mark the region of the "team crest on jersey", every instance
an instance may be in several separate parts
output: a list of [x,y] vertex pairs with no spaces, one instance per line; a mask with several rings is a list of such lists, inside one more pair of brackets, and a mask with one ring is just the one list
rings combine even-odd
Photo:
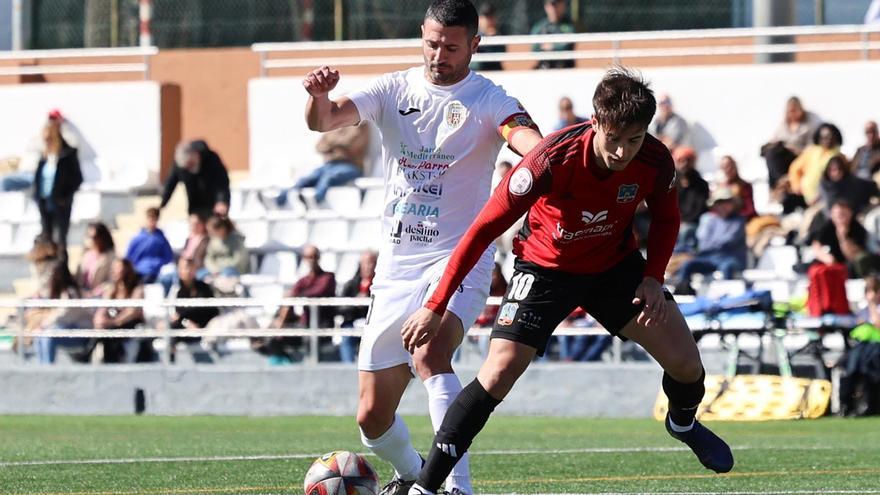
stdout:
[[458,101],[453,101],[446,106],[445,115],[446,124],[452,129],[456,129],[462,125],[464,121],[466,109],[462,103]]
[[518,196],[522,196],[526,194],[531,190],[533,183],[533,177],[530,170],[524,166],[515,171],[511,176],[508,187],[511,194]]
[[516,316],[518,308],[518,303],[511,303],[509,302],[502,306],[497,319],[497,324],[501,326],[510,326],[513,322]]
[[636,184],[623,184],[619,186],[617,200],[618,203],[628,203],[633,201],[636,199],[639,186]]

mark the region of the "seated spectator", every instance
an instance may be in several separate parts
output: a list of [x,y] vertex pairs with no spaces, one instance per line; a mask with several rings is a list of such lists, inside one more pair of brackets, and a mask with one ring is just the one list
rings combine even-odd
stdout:
[[693,258],[683,263],[678,270],[676,293],[683,294],[695,294],[690,285],[692,275],[696,273],[710,274],[717,270],[721,271],[725,279],[731,279],[746,267],[747,250],[744,219],[738,212],[739,208],[731,191],[727,189],[719,188],[713,193],[711,201],[711,210],[702,216],[696,233],[698,250]]
[[[186,258],[190,260],[199,274],[206,275],[206,271],[201,271],[203,267],[209,239],[206,222],[205,218],[198,214],[191,214],[189,217],[190,232],[180,253],[180,258]],[[177,268],[176,264],[169,264],[164,266],[160,272],[158,280],[163,287],[164,293],[167,297],[172,287],[178,282]]]
[[32,297],[48,297],[49,280],[51,276],[53,266],[59,259],[57,246],[52,242],[45,242],[37,240],[26,256],[31,265],[31,275],[36,280],[37,291]]
[[769,184],[770,189],[775,188],[779,179],[787,174],[792,161],[804,151],[813,135],[821,123],[819,117],[811,112],[805,111],[799,98],[792,96],[787,100],[784,118],[768,142],[761,149],[761,155],[765,158],[768,170]]
[[[213,290],[208,284],[196,279],[197,266],[191,258],[181,257],[178,262],[179,289],[176,296],[177,299],[196,298],[214,298]],[[170,328],[175,329],[197,330],[205,328],[212,319],[219,315],[219,308],[209,306],[202,306],[200,307],[176,307],[171,319]],[[174,358],[175,343],[180,342],[194,343],[201,340],[197,337],[176,337],[172,339],[171,356],[173,362]]]
[[106,225],[100,222],[92,222],[87,226],[84,239],[85,250],[76,272],[76,281],[84,296],[89,297],[101,297],[106,283],[110,281],[112,264],[116,257],[114,241],[110,232]]
[[[544,9],[546,16],[532,27],[530,34],[535,35],[560,34],[571,34],[575,32],[573,24],[567,14],[567,4],[565,0],[544,0]],[[546,42],[533,44],[532,52],[574,51],[574,43],[559,43]],[[571,59],[563,60],[543,60],[538,62],[535,68],[542,69],[575,68],[575,60]]]
[[867,231],[855,217],[852,207],[848,201],[843,199],[839,199],[832,204],[829,217],[812,235],[809,239],[816,262],[830,266],[836,264],[845,265],[850,278],[862,278],[880,269],[880,257],[869,251],[867,246],[868,236]]
[[[104,300],[133,299],[143,299],[144,291],[138,275],[130,261],[124,258],[113,261],[111,280],[103,292]],[[107,363],[130,362],[146,362],[154,360],[151,342],[137,339],[100,338],[102,339],[92,339],[93,343],[102,342],[104,351],[103,362]],[[106,307],[97,309],[94,317],[93,324],[96,329],[133,329],[145,323],[144,313],[142,307]]]
[[875,199],[880,198],[880,191],[877,184],[872,180],[858,177],[851,172],[845,156],[841,155],[834,155],[829,161],[823,174],[820,185],[820,197],[825,206],[826,215],[831,205],[840,200],[846,200],[852,207],[856,216],[864,213]]
[[[368,250],[361,254],[358,270],[354,277],[344,284],[339,297],[369,297],[375,271],[378,254],[377,252]],[[368,306],[342,306],[337,308],[338,314],[343,317],[342,328],[363,328],[369,310]],[[340,357],[343,362],[355,362],[360,338],[356,337],[344,336],[340,346]]]
[[34,176],[33,196],[39,208],[42,230],[40,236],[43,240],[55,242],[58,247],[61,259],[67,259],[67,238],[74,195],[84,181],[76,149],[69,145],[61,135],[59,114],[58,118],[50,118],[43,131],[43,140],[44,146]]
[[678,191],[678,199],[681,216],[681,225],[675,250],[680,253],[693,252],[696,247],[695,233],[700,217],[706,210],[706,206],[709,196],[709,185],[695,168],[696,158],[695,151],[689,147],[679,147],[673,153],[676,171],[676,184]]
[[[488,37],[500,35],[497,19],[497,13],[494,5],[485,2],[480,5],[478,23],[478,35],[481,37]],[[498,61],[488,61],[482,62],[472,61],[469,67],[474,71],[498,71],[503,70],[502,63]],[[506,52],[506,45],[485,45],[481,42],[476,53],[502,53]]]
[[719,167],[722,174],[721,180],[717,183],[720,188],[726,188],[730,190],[740,208],[739,215],[748,221],[757,215],[753,198],[753,189],[751,184],[740,177],[736,161],[730,155],[725,155],[720,159]]
[[559,119],[554,130],[558,130],[577,124],[587,121],[585,117],[576,115],[573,109],[573,101],[568,97],[562,97],[559,101]]
[[832,157],[840,153],[840,147],[842,143],[842,136],[838,128],[832,124],[822,123],[813,135],[813,144],[809,146],[791,163],[788,175],[792,192],[794,194],[803,196],[805,204],[809,206],[815,204],[819,198],[819,185],[827,164]]
[[874,121],[868,121],[865,125],[864,131],[866,138],[866,143],[857,150],[853,158],[852,165],[853,171],[857,177],[872,180],[880,169],[880,134],[878,134],[878,124]]
[[227,170],[218,154],[211,149],[204,140],[183,141],[177,145],[175,152],[175,165],[164,183],[160,209],[168,203],[178,183],[182,182],[185,186],[188,203],[188,210],[189,214],[198,213],[206,218],[212,215],[224,216],[228,215],[230,196],[230,184]]
[[140,232],[131,240],[126,253],[126,258],[132,262],[143,283],[151,283],[155,282],[162,266],[173,261],[173,251],[162,230],[158,228],[158,223],[160,212],[159,208],[149,208],[146,212],[146,223]]
[[[507,287],[507,282],[504,277],[500,265],[496,262],[493,268],[489,293],[490,297],[498,296],[499,297],[505,294]],[[473,326],[475,328],[492,328],[499,311],[499,306],[496,304],[491,305],[487,304],[482,311],[477,317]],[[479,337],[471,337],[472,340],[476,339],[481,355],[488,356],[489,336],[481,336]]]
[[[308,273],[294,284],[288,296],[293,297],[334,297],[336,290],[335,274],[323,270],[320,266],[320,251],[314,246],[308,245],[303,248],[302,257],[302,262],[308,264]],[[302,345],[302,339],[298,337],[273,337],[266,339],[260,339],[252,342],[252,347],[259,352],[270,356],[270,364],[283,364],[292,362],[296,360],[296,349]],[[275,329],[288,328],[310,328],[312,309],[307,307],[302,314],[297,314],[293,307],[283,307],[278,311],[270,327]],[[330,328],[334,327],[335,308],[329,306],[317,308],[317,327],[322,328]]]
[[[64,308],[51,308],[43,316],[40,323],[40,329],[59,330],[66,330],[88,328],[92,325],[93,312],[87,308],[75,307],[66,307]],[[66,261],[55,261],[52,267],[48,283],[48,298],[54,300],[63,300],[80,299],[81,295],[74,279],[69,270]],[[37,354],[41,364],[51,364],[55,362],[57,347],[85,347],[88,342],[88,338],[74,338],[40,337],[37,341]]]
[[208,221],[208,231],[209,239],[205,254],[204,265],[199,274],[199,279],[223,277],[234,278],[250,271],[250,257],[246,247],[244,237],[236,231],[233,223],[228,218],[215,216]]
[[[599,361],[607,348],[611,345],[613,338],[609,335],[572,335],[559,337],[560,351],[560,360],[568,362],[588,362]],[[595,325],[595,321],[581,308],[576,308],[560,325],[564,327],[585,328]]]
[[[296,182],[292,189],[297,190],[307,187],[315,187],[315,199],[318,204],[322,204],[330,187],[343,185],[363,175],[364,161],[370,140],[369,127],[364,121],[355,126],[347,126],[329,132],[323,133],[316,147],[317,151],[322,154],[323,164]],[[283,190],[276,201],[280,207],[287,203],[287,191]]]
[[672,101],[668,94],[661,94],[658,100],[657,110],[657,114],[650,126],[650,133],[666,145],[669,150],[674,152],[676,148],[683,146],[688,146],[690,141],[690,132],[688,124],[684,118],[674,112]]

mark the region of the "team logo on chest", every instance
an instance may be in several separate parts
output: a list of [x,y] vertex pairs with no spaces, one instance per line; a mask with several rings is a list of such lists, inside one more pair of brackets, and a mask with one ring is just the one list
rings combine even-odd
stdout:
[[466,118],[466,110],[463,104],[458,101],[453,101],[446,106],[445,111],[445,122],[450,128],[455,129],[460,128]]
[[589,225],[597,223],[606,221],[608,217],[608,210],[604,210],[594,214],[592,212],[584,210],[582,213],[582,219],[585,224]]
[[639,185],[637,184],[623,184],[619,186],[617,198],[617,203],[627,203],[631,202],[635,200],[637,196]]

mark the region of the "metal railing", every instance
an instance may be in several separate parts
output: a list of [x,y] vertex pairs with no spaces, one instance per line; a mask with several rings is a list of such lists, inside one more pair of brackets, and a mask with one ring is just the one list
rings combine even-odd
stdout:
[[[614,63],[623,63],[625,59],[646,58],[747,55],[788,53],[859,52],[862,59],[868,59],[871,51],[880,50],[880,41],[871,41],[871,34],[880,33],[880,25],[842,25],[838,26],[812,26],[656,31],[613,33],[590,33],[547,35],[525,35],[485,37],[480,45],[532,45],[538,43],[611,43],[611,49],[580,49],[568,51],[495,53],[478,53],[473,57],[475,62],[498,61],[588,60],[608,60]],[[340,50],[357,52],[397,49],[415,49],[421,46],[420,39],[392,39],[394,40],[281,43],[259,43],[252,45],[252,50],[260,55],[261,75],[265,76],[271,69],[308,68],[329,64],[341,66],[367,66],[422,63],[421,55],[349,56],[326,58],[301,57],[269,58],[269,54]],[[715,45],[648,48],[623,48],[622,43],[652,41],[661,42],[699,40],[721,40],[733,38],[758,38],[757,44]],[[841,41],[769,43],[762,39],[774,37],[815,36],[835,36],[858,35],[859,41]]]
[[[0,52],[0,62],[25,62],[29,64],[33,61],[51,60],[56,62],[49,64],[17,65],[0,67],[0,76],[63,74],[126,73],[142,73],[144,80],[149,80],[151,76],[151,58],[158,53],[158,47],[134,47],[128,48],[70,49],[46,50],[35,50]],[[118,58],[131,58],[139,57],[143,60],[139,62],[115,62],[88,64],[89,63],[66,64],[57,62],[71,59]]]

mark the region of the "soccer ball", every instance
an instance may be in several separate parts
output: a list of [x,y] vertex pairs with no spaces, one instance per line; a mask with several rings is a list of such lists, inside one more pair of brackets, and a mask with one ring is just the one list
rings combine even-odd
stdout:
[[379,480],[376,472],[363,456],[347,451],[337,451],[326,454],[315,460],[305,476],[304,485],[305,495],[377,495],[379,491]]

